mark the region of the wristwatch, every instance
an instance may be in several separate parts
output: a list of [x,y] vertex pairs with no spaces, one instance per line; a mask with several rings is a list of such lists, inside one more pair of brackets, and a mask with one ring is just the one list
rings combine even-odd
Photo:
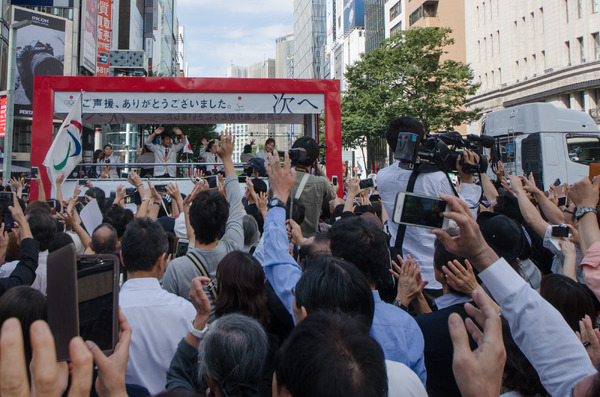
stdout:
[[268,206],[268,208],[280,207],[281,208],[286,208],[286,203],[281,200],[277,198],[272,198],[274,199],[270,200],[267,206]]
[[208,330],[209,328],[208,324],[206,324],[202,330],[198,330],[194,328],[193,323],[193,321],[192,320],[189,324],[188,329],[189,333],[191,333],[194,337],[201,338],[203,337]]
[[575,212],[575,218],[578,220],[584,215],[589,212],[594,212],[592,213],[597,214],[597,210],[595,208],[591,207],[578,207]]

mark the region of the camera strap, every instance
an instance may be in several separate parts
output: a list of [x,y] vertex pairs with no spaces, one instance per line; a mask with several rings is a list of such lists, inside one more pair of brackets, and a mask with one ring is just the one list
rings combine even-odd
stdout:
[[[187,258],[191,260],[198,269],[203,277],[206,277],[212,279],[208,273],[206,269],[198,257],[191,252],[188,252],[186,255]],[[214,288],[207,288],[211,295],[214,303],[215,301],[216,303],[217,295],[217,294]]]
[[[395,243],[394,248],[395,254],[403,256],[402,251],[402,246],[406,231],[406,224],[399,224]],[[409,179],[405,192],[409,193],[413,193],[416,180],[420,173],[418,170],[413,170]]]

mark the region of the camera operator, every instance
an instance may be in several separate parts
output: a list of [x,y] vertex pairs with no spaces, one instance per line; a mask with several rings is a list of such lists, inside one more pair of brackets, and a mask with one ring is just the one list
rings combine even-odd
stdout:
[[[320,170],[318,165],[319,147],[318,143],[311,137],[305,136],[295,141],[291,150],[298,149],[306,152],[306,156],[296,159],[292,155],[292,164],[297,172],[295,186],[292,193],[295,198],[299,198],[306,208],[305,217],[301,225],[302,233],[305,238],[312,237],[317,233],[319,218],[323,200],[330,201],[336,197],[336,193],[333,185],[325,175]],[[271,201],[268,205],[272,206]],[[311,174],[314,169],[314,175]]]
[[[404,234],[400,233],[400,240],[403,257],[409,254],[420,263],[423,281],[429,281],[424,292],[426,298],[430,301],[442,295],[442,285],[435,280],[433,261],[435,236],[428,229],[411,226],[406,226]],[[400,162],[396,161],[395,163],[383,169],[377,174],[378,190],[387,214],[393,214],[397,193],[407,191],[410,177],[414,171],[399,167]],[[414,185],[413,193],[431,197],[439,197],[440,193],[454,195],[454,190],[446,173],[439,171],[432,172],[419,172]],[[393,120],[389,125],[386,131],[386,139],[391,151],[395,152],[399,133],[414,133],[424,139],[426,134],[421,123],[412,117],[405,116]],[[481,188],[473,183],[473,175],[464,173],[461,166],[457,164],[457,168],[461,183],[461,198],[465,200],[470,207],[476,207],[481,196]],[[388,225],[390,236],[390,246],[394,248],[398,236],[399,224],[392,221],[391,215],[388,219]],[[477,154],[469,151],[464,151],[464,162],[472,164],[477,164],[479,160]]]

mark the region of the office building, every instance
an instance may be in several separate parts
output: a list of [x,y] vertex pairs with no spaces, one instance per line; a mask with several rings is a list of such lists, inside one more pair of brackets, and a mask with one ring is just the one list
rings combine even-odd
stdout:
[[323,78],[324,47],[326,36],[326,13],[325,0],[294,0],[294,78]]
[[[549,102],[555,105],[585,111],[599,123],[600,87],[600,8],[598,0],[529,1],[467,0],[465,6],[469,40],[467,47],[467,59],[474,71],[475,79],[481,86],[471,101],[470,106],[482,109],[484,114],[491,111],[530,102]],[[482,122],[475,122],[469,128],[469,132],[479,132]]]

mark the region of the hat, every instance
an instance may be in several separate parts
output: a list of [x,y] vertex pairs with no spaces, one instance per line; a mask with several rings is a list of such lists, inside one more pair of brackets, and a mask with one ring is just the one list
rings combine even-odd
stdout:
[[513,220],[507,216],[486,211],[478,215],[477,222],[483,236],[487,243],[499,256],[503,257],[506,261],[510,262],[520,257],[525,249],[526,241],[521,227]]
[[253,169],[253,170],[258,172],[259,176],[263,177],[267,177],[267,172],[264,163],[264,159],[256,157],[253,157],[248,163]]

